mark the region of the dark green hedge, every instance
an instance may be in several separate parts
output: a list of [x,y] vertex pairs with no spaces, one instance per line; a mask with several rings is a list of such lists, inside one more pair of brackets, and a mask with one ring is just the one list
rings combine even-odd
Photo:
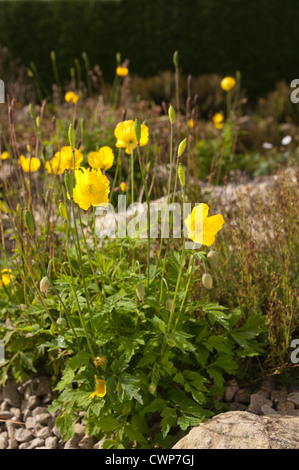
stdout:
[[234,74],[237,69],[241,71],[243,84],[251,96],[260,95],[271,89],[276,81],[283,79],[290,81],[294,78],[299,78],[299,4],[297,0],[151,0],[85,1],[72,1],[0,2],[0,45],[7,46],[14,57],[19,57],[26,66],[33,60],[48,86],[54,81],[49,52],[55,49],[58,60],[59,72],[64,79],[69,78],[69,71],[75,57],[82,61],[81,53],[86,50],[92,67],[98,62],[104,73],[104,78],[109,81],[113,79],[115,68],[115,53],[120,50],[122,57],[130,58],[130,72],[145,76],[153,75],[161,70],[172,68],[172,56],[175,49],[180,51],[180,64],[183,73],[195,75],[206,73]]

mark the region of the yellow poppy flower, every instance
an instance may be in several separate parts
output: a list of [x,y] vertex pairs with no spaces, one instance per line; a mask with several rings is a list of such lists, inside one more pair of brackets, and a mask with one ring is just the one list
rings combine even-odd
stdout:
[[105,146],[100,148],[97,152],[93,152],[89,153],[88,158],[88,162],[91,167],[95,169],[99,168],[100,170],[104,169],[105,171],[112,167],[114,160],[114,155],[112,150],[109,146]]
[[124,77],[128,75],[129,71],[129,69],[127,67],[119,66],[116,69],[116,74],[121,77]]
[[1,274],[0,287],[6,286],[10,283],[13,278],[13,275],[9,273],[13,272],[12,271],[11,269],[7,269],[5,268],[1,270]]
[[[74,169],[74,163],[72,150],[70,146],[64,146],[59,151],[55,153],[54,157],[48,162],[46,162],[45,166],[48,172],[56,174],[60,173],[62,174],[67,169]],[[75,168],[79,168],[82,161],[83,161],[83,157],[82,153],[75,149]]]
[[226,91],[228,92],[229,91],[236,85],[236,81],[234,77],[228,76],[229,77],[225,77],[221,82],[221,88]]
[[122,182],[121,181],[120,186],[121,191],[127,191],[129,190],[129,186],[126,182]]
[[10,156],[9,152],[8,151],[4,151],[1,155],[1,159],[4,160],[8,159]]
[[215,128],[220,129],[223,127],[223,123],[224,117],[221,113],[216,113],[213,117],[212,119],[214,123]]
[[214,243],[215,239],[215,235],[221,230],[224,223],[223,216],[219,214],[209,217],[208,216],[209,207],[206,203],[201,203],[193,208],[192,212],[188,216],[185,220],[185,224],[188,231],[188,236],[191,240],[195,242],[206,246],[210,246]]
[[74,201],[78,204],[80,208],[87,210],[91,205],[94,206],[102,205],[105,206],[109,201],[108,195],[110,191],[110,183],[107,177],[102,174],[101,170],[97,169],[84,168],[80,168],[75,170],[76,185],[73,191],[73,197]]
[[187,124],[189,128],[193,128],[195,124],[193,119],[189,119],[187,123]]
[[71,91],[70,91],[66,93],[65,94],[65,100],[66,102],[75,104],[79,100],[79,96],[75,93]]
[[[129,154],[131,153],[131,143],[134,150],[137,146],[137,142],[134,127],[134,120],[126,120],[118,123],[115,129],[114,134],[117,139],[116,146],[118,148],[125,148],[126,153]],[[141,131],[140,146],[145,146],[148,142],[148,128],[145,124],[141,124]]]
[[40,161],[39,159],[34,157],[30,158],[30,157],[27,158],[23,155],[21,155],[18,160],[18,162],[21,166],[24,172],[28,173],[37,172],[40,167],[41,162]]
[[93,398],[96,396],[100,397],[104,397],[106,394],[106,384],[104,379],[98,379],[96,375],[95,374],[95,379],[97,382],[96,388],[94,392],[89,395],[89,398]]

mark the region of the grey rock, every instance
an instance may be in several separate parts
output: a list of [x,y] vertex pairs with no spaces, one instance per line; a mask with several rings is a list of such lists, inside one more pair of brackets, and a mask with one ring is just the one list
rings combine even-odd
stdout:
[[42,402],[44,404],[48,404],[52,402],[52,394],[50,391],[48,394],[43,397]]
[[0,411],[0,416],[1,418],[5,418],[9,419],[13,417],[13,413],[12,415],[11,411],[2,411],[1,413]]
[[39,438],[36,438],[32,440],[29,447],[27,448],[30,449],[34,449],[41,446],[44,446],[45,442],[43,439]]
[[103,443],[104,443],[106,439],[103,439],[99,441],[94,444],[93,449],[102,449]]
[[5,411],[9,411],[10,407],[8,403],[5,401],[3,401],[0,406],[0,411],[1,413]]
[[287,416],[298,417],[299,419],[299,409],[293,409],[295,410],[282,411],[278,411],[277,413],[282,416]]
[[49,428],[47,427],[43,427],[43,428],[39,430],[36,434],[36,436],[43,439],[47,439],[47,438],[52,436],[52,434]]
[[234,402],[229,404],[229,407],[231,411],[245,411],[247,407],[247,406],[241,403]]
[[19,445],[17,440],[15,439],[8,439],[8,445],[7,449],[18,449]]
[[252,394],[250,397],[250,403],[248,407],[248,411],[252,413],[258,414],[261,413],[261,408],[263,405],[267,405],[270,407],[272,407],[272,401],[269,400],[265,398],[261,395],[257,394]]
[[234,398],[235,402],[242,403],[246,405],[248,405],[250,402],[250,393],[244,389],[239,389],[241,390],[238,390]]
[[31,417],[28,417],[26,421],[25,420],[25,425],[26,429],[34,429],[34,428],[36,424],[35,418]]
[[270,406],[266,404],[265,404],[261,406],[261,413],[266,416],[277,415],[277,412]]
[[80,423],[76,423],[74,427],[75,437],[79,438],[77,439],[82,439],[85,435],[85,427],[84,425]]
[[173,447],[173,449],[299,449],[299,419],[289,416],[259,416],[255,414],[244,411],[245,412],[229,412],[220,414],[194,428]]
[[57,439],[61,439],[61,437],[62,437],[59,429],[58,429],[56,425],[55,424],[53,428],[52,429],[52,433],[57,437],[59,438]]
[[35,408],[32,412],[32,416],[35,418],[38,415],[42,414],[47,413],[49,414],[48,409],[45,407],[39,407]]
[[287,399],[290,402],[294,404],[296,408],[299,408],[299,392],[293,392],[295,393],[288,394]]
[[51,417],[49,413],[43,413],[35,416],[36,422],[42,424],[47,425]]
[[19,442],[26,442],[30,440],[32,440],[32,434],[28,429],[20,428],[18,430],[17,428],[15,435],[15,439]]
[[42,377],[39,382],[35,393],[37,397],[43,397],[50,393],[50,381],[48,377]]
[[15,440],[15,435],[18,428],[17,425],[14,424],[10,422],[6,422],[6,426],[8,434],[9,439],[14,440]]
[[0,435],[0,449],[6,449],[8,446],[8,433],[6,432],[2,432]]
[[266,390],[262,389],[261,389],[257,391],[256,394],[260,394],[261,395],[265,397],[263,398],[270,399],[270,392]]
[[24,442],[18,445],[20,446],[17,448],[22,449],[28,449],[30,446],[34,438],[34,436],[32,436],[32,440],[30,441]]
[[76,437],[74,437],[72,438],[67,441],[66,442],[64,446],[64,449],[76,449],[80,448],[78,446],[79,439]]
[[272,377],[270,377],[268,378],[263,380],[261,384],[261,389],[268,391],[269,392],[273,392],[271,391],[275,390],[275,383]]
[[7,402],[10,406],[18,408],[20,404],[20,396],[16,388],[16,384],[12,381],[8,380],[10,381],[7,381],[3,389],[3,400]]
[[233,380],[229,382],[227,386],[226,385],[224,400],[228,403],[232,402],[236,393],[239,389],[239,387],[236,381],[234,380]]
[[284,401],[286,402],[279,402],[277,405],[277,410],[280,411],[287,411],[294,410],[295,408],[295,404],[293,402],[289,401]]
[[45,441],[45,447],[49,449],[55,449],[58,441],[58,438],[55,436],[51,436],[53,437],[48,437]]
[[28,409],[32,409],[38,407],[40,404],[40,400],[37,396],[33,395],[28,398],[27,405]]
[[78,444],[79,448],[84,449],[92,449],[94,444],[96,443],[96,438],[93,436],[84,436],[79,442]]
[[18,420],[22,419],[21,418],[21,410],[18,408],[12,407],[11,406],[10,411],[14,417]]
[[33,389],[32,384],[31,384],[27,386],[24,391],[23,396],[25,400],[27,400],[32,396],[34,392]]
[[23,421],[25,421],[30,417],[32,417],[32,412],[31,410],[27,408],[23,413]]
[[283,402],[287,400],[287,392],[282,390],[275,390],[271,392],[271,399],[274,403]]

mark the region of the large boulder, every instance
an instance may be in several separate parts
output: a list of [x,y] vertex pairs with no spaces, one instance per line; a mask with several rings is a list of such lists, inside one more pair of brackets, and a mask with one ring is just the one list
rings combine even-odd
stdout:
[[233,411],[220,414],[192,429],[186,436],[176,443],[173,449],[299,449],[299,416],[280,415],[262,416],[245,411]]

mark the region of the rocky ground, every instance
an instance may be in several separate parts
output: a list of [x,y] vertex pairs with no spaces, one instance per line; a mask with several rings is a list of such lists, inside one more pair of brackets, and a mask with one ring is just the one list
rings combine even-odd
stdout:
[[[239,387],[236,381],[230,381],[226,387],[224,399],[231,411],[217,416],[203,424],[210,430],[212,436],[206,448],[246,448],[251,448],[242,443],[246,436],[245,428],[252,427],[251,436],[267,435],[263,427],[276,429],[286,429],[291,425],[289,432],[295,432],[294,441],[286,438],[286,445],[280,438],[280,448],[299,448],[299,381],[288,388],[279,386],[271,379],[266,379],[255,392]],[[50,379],[46,376],[38,376],[18,385],[12,380],[7,381],[5,386],[0,392],[0,449],[100,449],[103,441],[99,441],[95,438],[86,435],[84,425],[79,422],[75,425],[75,437],[65,442],[61,439],[61,435],[55,424],[55,419],[58,413],[52,414],[47,410],[53,397],[50,385]],[[195,429],[202,429],[199,425],[177,444],[175,448],[194,448],[195,442],[199,441],[203,445],[202,439],[197,440]],[[239,440],[234,447],[230,438],[230,431],[236,437],[236,426],[240,426]],[[256,446],[267,446],[261,448],[275,448],[275,443],[268,446],[263,440],[257,440]],[[220,442],[215,441],[215,431],[218,436],[226,435],[225,439],[221,437]],[[273,418],[275,424],[267,422]],[[191,441],[186,438],[191,435]],[[272,440],[270,435],[267,442]],[[267,417],[268,421],[261,418]],[[215,423],[219,423],[218,429]],[[196,435],[196,441],[192,438]]]

